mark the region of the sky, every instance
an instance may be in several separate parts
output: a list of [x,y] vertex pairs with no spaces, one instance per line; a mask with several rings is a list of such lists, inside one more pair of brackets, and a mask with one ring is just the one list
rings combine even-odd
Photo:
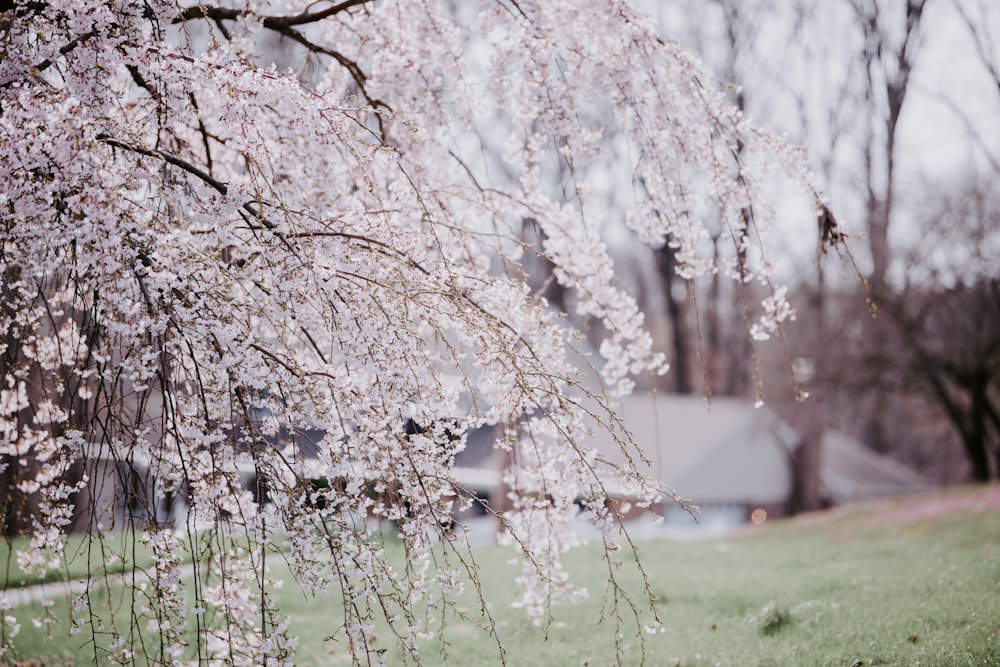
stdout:
[[[841,223],[850,230],[861,231],[865,185],[859,178],[861,155],[857,139],[841,140],[834,150],[828,129],[831,106],[846,100],[845,90],[857,93],[863,85],[864,70],[854,64],[860,44],[843,25],[852,18],[847,0],[818,3],[795,2],[677,0],[670,2],[646,0],[636,3],[658,18],[664,32],[698,55],[709,70],[723,79],[735,75],[745,88],[749,116],[758,127],[777,133],[787,133],[793,142],[807,145],[819,184],[828,195]],[[919,49],[898,131],[895,182],[902,212],[893,219],[893,240],[906,244],[913,232],[905,205],[907,199],[938,183],[956,181],[971,164],[990,169],[989,155],[1000,161],[1000,89],[984,67],[969,30],[954,7],[956,2],[974,17],[980,31],[1000,40],[1000,3],[995,0],[929,0],[920,33]],[[794,276],[812,261],[816,245],[814,222],[801,222],[809,215],[804,198],[786,190],[779,198],[779,275]],[[739,9],[742,27],[751,26],[733,63],[729,37],[722,26],[722,4]],[[859,137],[863,124],[856,112],[845,109],[841,118],[843,134]],[[817,13],[801,32],[795,32],[793,8],[797,4]],[[884,12],[901,20],[904,6],[897,0],[881,0]],[[808,93],[802,103],[788,96],[789,89]],[[827,179],[822,163],[829,158],[832,168]],[[993,48],[992,58],[1000,64],[1000,49]],[[803,131],[803,116],[812,127]]]

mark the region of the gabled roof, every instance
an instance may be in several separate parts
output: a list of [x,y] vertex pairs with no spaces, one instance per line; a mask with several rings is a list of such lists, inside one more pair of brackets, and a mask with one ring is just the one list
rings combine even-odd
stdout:
[[[683,496],[699,503],[784,502],[791,490],[791,474],[789,454],[799,443],[796,434],[767,407],[757,409],[745,399],[713,398],[710,404],[702,397],[667,395],[634,395],[623,400],[618,410],[634,441],[646,454],[650,464],[638,466],[641,471],[673,488]],[[610,463],[619,464],[625,462],[625,453],[609,434],[598,431],[594,444]],[[639,464],[638,456],[631,457]]]
[[800,444],[797,434],[768,408],[755,409],[747,405],[742,416],[723,436],[713,441],[697,459],[677,474],[670,483],[677,491],[697,502],[779,504],[788,500],[793,486],[793,475],[790,454]]
[[831,501],[838,503],[872,499],[886,496],[924,492],[934,488],[934,484],[910,468],[888,457],[873,451],[841,432],[828,431],[823,434],[821,445],[820,479]]

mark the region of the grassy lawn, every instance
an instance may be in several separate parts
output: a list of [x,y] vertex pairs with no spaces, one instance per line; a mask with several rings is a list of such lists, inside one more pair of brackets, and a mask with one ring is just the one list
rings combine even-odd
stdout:
[[[139,534],[125,531],[115,531],[102,540],[87,534],[73,534],[66,537],[66,567],[61,570],[49,570],[41,577],[36,574],[27,575],[19,568],[16,558],[19,551],[30,548],[30,539],[26,537],[9,538],[0,542],[0,590],[56,581],[75,580],[87,577],[89,573],[99,572],[110,575],[128,571],[133,563],[145,568],[152,562],[151,550],[143,543]],[[115,554],[110,565],[104,566],[110,554]]]
[[[691,543],[650,540],[639,543],[640,554],[660,602],[666,633],[643,636],[646,665],[723,666],[805,665],[847,667],[854,665],[1000,665],[1000,511],[995,503],[979,503],[976,498],[997,492],[997,488],[951,491],[952,511],[918,512],[920,500],[897,501],[770,524],[739,537]],[[586,604],[558,606],[548,630],[534,627],[520,610],[509,609],[516,569],[507,563],[509,552],[486,546],[475,553],[509,665],[639,665],[643,655],[634,628],[622,633],[623,656],[616,658],[613,622],[598,624],[608,572],[595,547],[578,550],[567,559],[574,576],[592,592]],[[333,633],[340,617],[335,596],[308,601],[291,582],[278,591],[283,607],[293,616],[292,631],[302,638],[295,663],[305,665],[349,664],[340,645],[322,640]],[[446,619],[446,646],[436,639],[421,645],[426,664],[499,664],[496,642],[473,621],[453,617]],[[60,633],[58,624],[39,630],[26,619],[42,610],[35,605],[12,611],[23,627],[15,642],[22,658],[48,656],[61,665],[80,648]],[[622,566],[618,577],[641,603],[639,580],[632,568]],[[405,663],[384,630],[375,629],[376,639],[390,651],[389,665]],[[456,606],[477,617],[479,607],[469,595]],[[59,602],[48,611],[58,617],[66,612]]]

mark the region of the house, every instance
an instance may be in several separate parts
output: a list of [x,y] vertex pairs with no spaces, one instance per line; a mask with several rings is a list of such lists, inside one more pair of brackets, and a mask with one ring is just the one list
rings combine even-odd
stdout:
[[[648,464],[632,456],[642,472],[673,490],[700,509],[698,521],[670,499],[655,510],[665,516],[668,534],[721,532],[749,522],[788,515],[794,486],[793,456],[800,443],[800,436],[772,410],[743,399],[720,397],[708,401],[702,396],[636,394],[624,398],[614,406],[631,440],[646,454]],[[826,432],[820,443],[819,476],[823,501],[832,505],[903,493],[917,493],[932,488],[931,484],[908,468],[836,432]],[[507,457],[494,446],[494,429],[482,428],[468,433],[466,448],[457,455],[453,472],[457,481],[465,490],[487,500],[496,510],[504,508],[506,491],[500,482]],[[140,461],[124,466],[103,457],[96,464],[103,474],[93,474],[92,492],[105,524],[145,509],[130,506],[153,499],[152,480]],[[593,439],[585,444],[595,447],[608,465],[621,465],[626,462],[619,440],[604,428],[594,428]],[[154,508],[156,518],[183,520],[183,498],[170,505]],[[241,471],[241,482],[257,494],[262,492],[250,468]],[[323,433],[311,430],[303,439],[306,444],[319,440]],[[459,520],[484,512],[481,505],[474,505]],[[315,459],[315,450],[306,446],[302,454]]]
[[[700,508],[699,523],[703,528],[730,526],[748,522],[755,511],[773,517],[787,514],[793,483],[792,455],[799,442],[798,435],[768,407],[755,408],[748,400],[715,397],[709,403],[703,396],[635,395],[624,399],[618,411],[639,447],[646,453],[650,463],[640,470],[658,480]],[[693,528],[698,525],[686,511],[669,500],[661,509],[669,526]],[[624,462],[619,446],[609,434],[597,433],[594,444],[613,463]]]
[[[697,520],[670,499],[656,510],[665,517],[667,535],[719,533],[740,525],[789,515],[795,482],[793,456],[801,441],[800,435],[767,406],[756,407],[745,399],[722,397],[708,401],[702,396],[636,394],[623,399],[615,408],[635,444],[644,451],[649,464],[640,464],[640,471],[674,490],[701,510]],[[917,493],[931,489],[932,485],[912,470],[836,432],[826,432],[821,441],[820,471],[821,496],[826,504],[838,504],[903,493]],[[458,456],[458,478],[469,480],[469,488],[489,498],[505,491],[498,486],[502,460],[493,448],[489,430],[470,434],[467,449]],[[626,460],[618,440],[604,429],[597,428],[590,443],[609,464],[623,465]]]
[[[744,524],[755,510],[765,510],[769,516],[785,515],[793,484],[791,454],[798,445],[798,436],[767,407],[756,409],[747,401],[729,398],[713,399],[710,404],[702,397],[638,394],[623,399],[614,408],[632,439],[650,462],[646,466],[633,457],[643,473],[673,489],[699,507],[701,526]],[[466,448],[456,459],[456,475],[460,482],[467,480],[471,489],[495,502],[504,491],[498,487],[503,460],[494,449],[490,430],[485,429],[470,434]],[[622,465],[626,462],[619,440],[604,428],[595,427],[592,441],[582,443],[595,447],[608,465]],[[669,524],[697,528],[699,523],[669,499],[656,511],[664,513]]]

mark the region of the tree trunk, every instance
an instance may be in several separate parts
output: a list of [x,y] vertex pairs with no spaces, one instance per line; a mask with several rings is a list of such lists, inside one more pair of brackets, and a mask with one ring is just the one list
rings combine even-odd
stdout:
[[686,297],[688,286],[675,272],[676,264],[675,249],[666,244],[657,255],[659,272],[661,276],[671,328],[673,353],[671,366],[675,392],[682,394],[692,393],[692,386],[690,374],[690,347],[687,330],[684,303],[686,299],[676,293],[682,289]]
[[791,513],[797,513],[816,510],[822,507],[820,472],[822,452],[822,420],[816,404],[801,406],[796,426],[801,438],[799,446],[793,453],[791,459],[793,475],[793,490],[789,509]]
[[974,471],[976,481],[989,481],[993,476],[990,466],[989,425],[987,421],[987,406],[989,398],[987,394],[989,387],[988,382],[989,378],[977,375],[970,384],[971,402],[968,433],[969,442],[967,446],[967,452],[970,446],[975,449],[977,456],[977,465]]

